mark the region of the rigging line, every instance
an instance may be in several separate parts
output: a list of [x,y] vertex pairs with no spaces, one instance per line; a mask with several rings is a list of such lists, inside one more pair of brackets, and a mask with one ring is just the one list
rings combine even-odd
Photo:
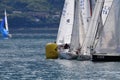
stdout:
[[[81,50],[84,45],[86,36],[86,35],[85,31],[84,33],[84,35],[85,39],[84,37],[83,41],[81,45]],[[83,18],[81,14],[82,13],[80,13],[82,26],[83,26]]]
[[[93,44],[93,49],[94,47],[94,46],[97,38],[98,40],[99,38],[99,36],[102,25],[102,20],[101,22],[102,18],[101,20],[101,13],[99,19],[97,26],[98,26],[96,30],[95,35],[93,42],[92,46]],[[100,26],[100,24],[101,24],[101,25]]]
[[[75,20],[76,16],[75,18],[76,13],[75,15],[76,10],[76,6],[77,2],[78,1],[74,0],[74,11],[73,24],[71,36],[73,36],[73,29],[75,25]],[[71,49],[71,46],[74,44],[71,44],[71,43],[73,39],[71,37],[70,43],[70,50],[74,49],[73,48],[73,46]]]
[[[84,22],[83,24],[83,18],[81,8],[80,8],[79,12],[80,12],[79,16],[80,14],[80,25],[81,23],[80,27],[84,28],[83,27]],[[82,48],[82,47],[84,40],[84,38],[83,41],[80,45],[79,47]],[[84,34],[85,37],[85,33],[83,29],[82,28],[83,32],[82,35],[82,39]],[[80,34],[79,36],[81,36]],[[79,33],[80,33],[80,32],[79,31]]]
[[[98,37],[100,37],[106,22],[109,16],[108,16],[110,14],[110,12],[113,6],[113,1],[112,3],[109,12],[104,23],[101,28],[99,32],[99,36]],[[99,40],[99,38],[97,40],[94,49],[95,49]],[[101,13],[101,20],[102,20],[102,13]],[[114,1],[114,0],[113,0]],[[103,22],[102,22],[103,23]]]
[[89,0],[90,8],[90,14],[92,17],[92,2],[93,1]]
[[[95,29],[95,35],[93,35],[93,41],[91,43],[92,47],[94,45],[96,38],[97,30],[96,32],[98,25],[99,27],[99,23],[96,24],[97,27]],[[99,12],[99,13],[98,17],[97,22],[99,22],[98,19],[99,21],[101,16],[100,16],[102,13],[103,6],[104,4],[104,0],[103,0],[102,4],[101,9]]]
[[[88,41],[86,41],[86,38],[88,38],[87,34],[90,32],[87,31],[83,44],[82,48],[85,46]],[[97,5],[97,2],[94,4]],[[99,3],[99,2],[98,1],[98,3]]]
[[[95,48],[98,42],[99,39],[100,37],[100,34],[102,32],[104,26],[102,25],[102,22],[101,23],[100,22],[97,29],[96,36],[94,40],[94,44],[93,45],[94,45],[94,49]],[[102,19],[101,19],[102,20]],[[101,25],[100,24],[101,24]],[[100,25],[100,26],[99,25]]]
[[[84,31],[84,37],[83,42],[81,46],[81,51],[84,46],[86,37],[86,34],[88,34],[88,31],[85,33]],[[91,18],[92,16],[92,2],[93,1],[89,0],[90,6],[90,13],[91,17],[88,18]],[[83,25],[84,23],[83,22],[83,18],[81,13],[81,19]],[[89,21],[89,23],[90,23],[90,22]],[[88,29],[87,28],[87,30],[88,30]]]
[[[87,38],[89,37],[86,35],[85,38],[84,42],[83,43],[84,45],[82,47],[86,46],[85,45],[85,41],[86,43],[88,42],[88,41],[86,42],[86,37]],[[100,3],[95,1],[96,2],[95,5],[97,5],[97,3]],[[89,33],[87,30],[87,34],[86,32],[87,35]],[[89,44],[90,44],[90,43],[89,42]]]

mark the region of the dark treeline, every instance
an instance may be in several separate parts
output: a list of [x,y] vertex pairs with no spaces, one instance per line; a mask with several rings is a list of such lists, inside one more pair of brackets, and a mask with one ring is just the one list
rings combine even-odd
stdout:
[[0,18],[3,18],[4,14],[4,12],[5,8],[8,14],[8,18],[9,26],[14,27],[22,27],[20,26],[25,27],[35,27],[52,26],[57,25],[59,24],[60,16],[60,15],[62,11],[64,0],[0,0]]

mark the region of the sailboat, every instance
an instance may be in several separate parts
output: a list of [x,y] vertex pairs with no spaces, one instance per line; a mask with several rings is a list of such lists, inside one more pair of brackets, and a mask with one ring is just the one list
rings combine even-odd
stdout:
[[119,16],[120,7],[119,5],[120,1],[118,0],[113,0],[112,6],[111,7],[107,18],[104,25],[103,30],[101,34],[100,38],[97,45],[96,46],[96,54],[93,55],[93,59],[91,60],[96,61],[120,61],[120,43],[119,38],[120,40],[119,33],[120,27],[119,23],[120,19],[119,21],[120,17]]
[[8,23],[7,18],[7,14],[5,9],[4,13],[5,17],[3,18],[1,22],[0,29],[2,35],[4,39],[8,39],[8,38],[13,36],[10,34],[9,33]]
[[75,3],[73,2],[76,0],[65,0],[63,9],[62,13],[59,27],[58,31],[57,40],[56,38],[56,43],[58,46],[59,57],[60,57],[61,59],[64,54],[63,53],[61,57],[61,53],[66,52],[68,52],[69,49],[64,49],[63,45],[64,47],[65,43],[66,45],[70,45],[71,39],[72,30],[73,28],[74,14]]
[[[91,16],[92,15],[93,7],[92,7],[93,5],[91,7],[91,1],[93,4],[93,1],[95,2],[95,0],[69,0],[65,0],[65,1],[62,13],[59,27],[58,32],[57,38],[55,42],[56,43],[48,43],[46,46],[46,57],[49,58],[53,58],[51,59],[58,58],[59,55],[59,58],[70,59],[77,59],[78,55],[79,53],[80,55],[80,49],[82,45],[87,31],[87,27],[88,27]],[[58,53],[56,51],[57,49]],[[56,45],[57,43],[57,47]],[[84,56],[86,56],[85,54]]]
[[[119,21],[120,20],[119,15],[120,7],[118,3],[120,3],[120,1],[118,0],[97,0],[97,5],[95,7],[92,19],[91,18],[91,22],[89,27],[88,32],[86,39],[86,43],[87,47],[86,45],[87,51],[86,49],[87,53],[88,53],[92,55],[92,61],[120,61],[120,53],[119,55],[120,51],[119,52],[120,48],[120,43],[119,38],[120,40],[119,33],[120,28]],[[109,7],[107,8],[103,5],[107,5],[105,4],[107,3]],[[104,11],[105,8],[105,13]],[[88,40],[90,41],[87,41]]]
[[[68,49],[64,49],[60,50],[59,54],[60,56],[60,58],[69,59],[77,59],[79,52],[78,50],[80,49],[83,42],[86,31],[87,26],[88,28],[89,20],[90,16],[91,18],[90,11],[90,5],[88,10],[88,6],[87,3],[88,5],[88,0],[86,0],[86,2],[83,0],[71,0],[73,1],[72,4],[74,4],[73,9],[73,15],[74,13],[73,18],[73,20],[72,29],[70,33],[68,34],[71,34],[71,38],[69,38],[69,47]],[[63,30],[61,30],[65,32],[67,31]],[[60,25],[59,29],[61,27]],[[63,36],[66,34],[62,35]],[[66,38],[68,37],[63,37]],[[64,44],[66,44],[65,42]],[[84,4],[85,3],[87,4]],[[59,31],[58,32],[59,34]]]
[[[111,0],[105,0],[105,2],[101,0],[101,1],[94,2],[96,3],[94,11],[92,16],[91,21],[89,25],[90,26],[86,28],[88,28],[86,35],[86,37],[81,48],[81,55],[80,53],[78,59],[80,59],[81,61],[82,58],[89,59],[91,58],[88,56],[91,56],[91,51],[89,50],[93,48],[93,47],[92,43],[93,45],[95,41],[94,42],[94,38],[98,37],[96,35],[96,31],[98,31],[97,26],[101,26],[100,23],[101,25],[100,21],[100,19],[102,23],[105,23],[105,20],[108,14],[109,10],[109,9],[111,6],[112,2],[109,1]],[[100,18],[100,14],[102,17],[103,18]],[[102,16],[101,14],[102,11]]]
[[58,31],[57,40],[56,41],[57,45],[64,45],[65,43],[70,44],[72,30],[73,26],[74,12],[74,0],[65,0],[63,9],[60,22]]
[[[103,1],[101,0],[97,0],[96,4],[95,5],[95,6],[91,20],[89,25],[88,30],[85,37],[83,44],[81,48],[81,51],[82,55],[89,55],[90,56],[91,55],[90,52],[91,54],[90,50],[92,46],[90,46],[94,44],[93,43],[95,36],[95,32],[97,29],[98,22],[97,24],[97,22],[99,19],[100,12],[102,11],[102,7]],[[81,54],[79,54],[80,59],[81,58]]]
[[[54,42],[50,43],[47,43],[46,46],[46,58],[49,59],[55,59],[61,56],[59,55],[61,54],[57,54],[63,52],[63,49],[65,51],[63,48],[63,47],[65,44],[70,45],[71,39],[72,30],[73,26],[74,12],[74,7],[75,3],[73,2],[76,0],[65,0],[63,9],[60,22],[58,32],[56,41],[53,43]],[[66,49],[67,52],[69,49]]]

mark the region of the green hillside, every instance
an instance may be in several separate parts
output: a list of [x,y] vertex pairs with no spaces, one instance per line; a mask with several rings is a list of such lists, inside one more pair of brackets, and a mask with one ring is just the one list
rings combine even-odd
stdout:
[[32,27],[51,26],[58,25],[59,23],[60,16],[63,6],[64,0],[0,0],[0,18],[3,18],[4,14],[4,10],[5,8],[8,14],[8,21],[10,26],[15,27],[13,26],[22,27],[20,26],[25,27]]

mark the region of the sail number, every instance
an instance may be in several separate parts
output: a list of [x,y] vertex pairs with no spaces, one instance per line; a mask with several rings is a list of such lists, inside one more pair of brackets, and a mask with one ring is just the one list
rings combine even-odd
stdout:
[[102,11],[102,15],[103,14],[107,15],[109,13],[110,9],[110,7],[106,6],[104,6]]
[[80,0],[80,5],[81,9],[84,9],[84,7],[85,3],[84,5],[85,0]]

